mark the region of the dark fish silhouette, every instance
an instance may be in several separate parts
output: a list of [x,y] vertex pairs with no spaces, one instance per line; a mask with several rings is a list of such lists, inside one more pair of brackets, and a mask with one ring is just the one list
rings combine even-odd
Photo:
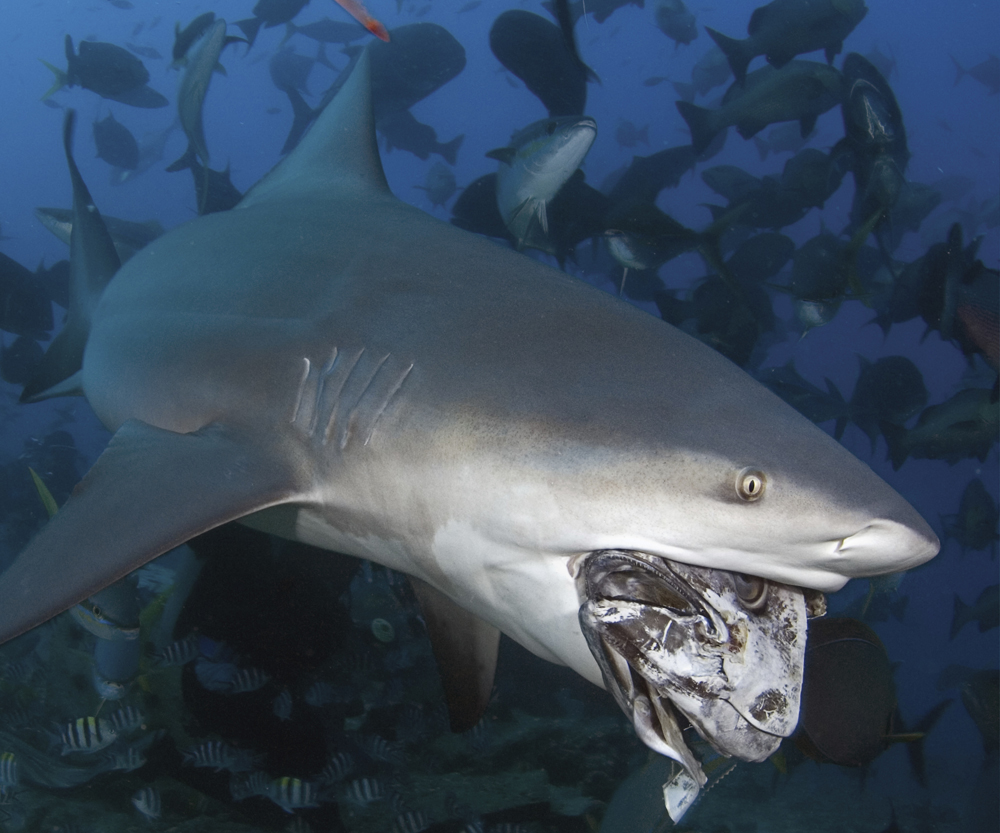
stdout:
[[128,170],[133,170],[138,166],[139,158],[139,152],[138,145],[132,133],[123,125],[114,118],[113,114],[109,112],[107,118],[93,123],[93,133],[97,151],[97,156],[113,166]]
[[955,86],[967,75],[978,81],[988,89],[991,96],[1000,93],[1000,58],[992,54],[989,57],[968,69],[963,68],[959,62],[952,55],[952,60],[956,69]]
[[51,302],[40,282],[32,272],[5,254],[0,253],[0,329],[13,334],[36,338],[46,338],[53,325]]
[[989,549],[992,559],[997,557],[997,543],[1000,539],[997,528],[1000,512],[996,501],[987,490],[982,481],[978,477],[970,480],[963,492],[957,513],[950,515],[942,515],[941,519],[945,537],[955,540],[959,543],[963,556],[967,550],[980,550]]
[[490,29],[490,48],[501,64],[524,83],[528,89],[538,97],[549,112],[549,116],[582,115],[586,105],[588,70],[575,55],[559,27],[540,16],[523,10],[509,10],[498,16]]
[[440,155],[450,166],[457,162],[457,153],[464,139],[463,133],[446,143],[439,142],[434,128],[420,122],[407,110],[403,110],[388,114],[376,123],[377,130],[385,138],[387,150],[398,149],[409,151],[422,160],[426,160],[432,154]]
[[132,106],[144,108],[156,108],[168,105],[167,99],[147,85],[150,76],[142,61],[126,49],[109,43],[86,41],[80,43],[78,55],[74,50],[72,38],[68,34],[65,39],[65,52],[67,60],[67,70],[63,71],[43,61],[55,76],[55,82],[43,98],[47,98],[64,87],[80,86],[96,93],[102,97]]
[[657,7],[655,15],[657,27],[678,46],[682,44],[687,45],[697,38],[698,34],[695,16],[688,9],[682,0],[661,0]]
[[726,55],[736,80],[742,81],[746,76],[749,63],[756,55],[764,55],[771,66],[781,68],[798,55],[822,49],[829,64],[840,53],[844,39],[868,13],[864,0],[776,0],[757,9],[752,13],[747,29],[749,37],[743,40],[733,39],[706,26],[706,30]]
[[261,27],[270,28],[291,22],[296,15],[308,4],[309,0],[258,0],[252,11],[254,17],[234,22],[243,31],[252,47]]
[[978,631],[982,633],[1000,626],[1000,585],[994,584],[985,588],[978,597],[975,603],[970,605],[963,602],[957,593],[954,598],[953,620],[951,626],[949,639],[953,640],[965,625],[973,622],[977,623]]
[[674,103],[691,130],[692,146],[698,154],[707,149],[717,134],[730,126],[735,126],[742,137],[748,140],[769,124],[788,121],[799,121],[803,138],[813,131],[817,118],[841,102],[843,81],[840,71],[820,63],[808,61],[791,61],[778,68],[766,66],[748,75],[743,83],[735,82],[724,95],[721,108],[710,110],[682,100]]

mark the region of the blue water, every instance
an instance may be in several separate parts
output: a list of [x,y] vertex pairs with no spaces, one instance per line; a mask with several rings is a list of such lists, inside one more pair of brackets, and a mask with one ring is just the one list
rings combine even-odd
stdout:
[[[34,219],[35,206],[68,206],[70,187],[61,145],[62,112],[38,101],[53,80],[39,58],[64,67],[63,36],[150,46],[169,57],[175,24],[210,9],[230,21],[249,16],[253,0],[153,3],[136,0],[134,9],[121,11],[103,0],[6,2],[0,8],[0,226],[7,237],[0,250],[29,267],[67,257],[67,250]],[[970,177],[976,187],[957,204],[943,202],[925,222],[922,234],[908,234],[894,256],[911,261],[943,237],[955,209],[996,196],[1000,187],[1000,99],[969,76],[956,86],[952,55],[966,67],[978,63],[998,46],[1000,3],[870,0],[868,15],[846,41],[844,52],[879,50],[896,58],[890,81],[903,112],[912,156],[906,174],[911,181],[931,183],[949,174]],[[575,28],[582,57],[602,80],[588,87],[587,112],[598,120],[599,134],[583,168],[593,186],[633,157],[687,141],[686,127],[675,109],[672,85],[642,86],[643,79],[657,75],[688,81],[692,64],[712,45],[702,26],[741,36],[754,3],[742,1],[692,5],[701,34],[690,46],[675,47],[654,25],[654,5],[622,7],[601,25],[586,17]],[[937,559],[906,577],[900,591],[910,599],[904,624],[891,619],[875,626],[895,663],[900,710],[908,719],[923,714],[944,695],[935,686],[936,675],[948,664],[995,668],[1000,647],[997,630],[980,633],[968,625],[953,642],[948,639],[955,593],[969,603],[997,579],[997,562],[981,551],[961,557],[956,543],[947,541]],[[444,25],[466,48],[467,66],[458,77],[413,108],[414,116],[435,128],[441,141],[466,134],[454,171],[460,187],[496,168],[483,154],[505,143],[513,130],[546,115],[541,103],[521,85],[509,85],[488,45],[489,26],[506,5],[487,1],[467,14],[455,14],[463,0],[434,0],[423,19]],[[286,97],[271,84],[266,59],[277,47],[284,29],[262,30],[251,53],[229,48],[222,58],[229,74],[214,77],[203,112],[213,167],[230,166],[234,185],[245,191],[275,163],[292,118]],[[819,385],[826,376],[848,395],[858,374],[858,357],[909,356],[922,371],[933,404],[951,397],[967,363],[958,350],[916,320],[894,327],[887,338],[869,322],[871,311],[848,301],[831,324],[773,346],[762,364],[777,367],[793,357],[801,375]],[[159,165],[120,188],[110,185],[108,164],[95,157],[89,122],[111,112],[139,138],[170,126],[175,107],[138,111],[76,87],[56,94],[55,101],[79,110],[75,158],[97,204],[105,214],[137,220],[158,219],[167,229],[196,215],[190,174],[166,174]],[[957,701],[926,740],[929,788],[921,791],[909,778],[904,754],[896,748],[879,760],[869,788],[889,801],[951,806],[960,814],[983,760],[979,733]],[[979,476],[995,499],[999,487],[996,446],[984,461],[910,460],[896,473],[886,461],[884,440],[871,455],[868,438],[851,425],[842,442],[906,497],[940,533],[940,516],[957,511],[960,494],[971,477]],[[17,458],[28,438],[44,435],[62,402],[17,407],[14,388],[0,382],[0,463]],[[676,188],[662,192],[658,205],[686,225],[702,229],[711,219],[702,203],[718,201],[698,177],[701,165]],[[388,180],[396,196],[430,212],[432,206],[418,186],[437,157],[424,162],[399,149],[382,157]],[[822,223],[836,231],[846,226],[854,184],[849,175],[826,207],[783,231],[799,244],[818,233]],[[779,173],[787,154],[760,161],[755,147],[731,131],[724,151],[708,164],[735,164],[755,174]],[[109,438],[81,401],[69,428],[89,465]],[[659,272],[669,288],[685,288],[704,273],[701,259],[692,253],[669,263]],[[369,0],[369,10],[390,27],[413,21],[425,2],[405,2],[399,14],[394,0]],[[827,151],[843,133],[840,109],[821,115],[811,146]],[[145,59],[153,87],[173,100],[180,77],[164,61]],[[621,119],[649,126],[650,147],[621,148],[614,137]],[[313,0],[296,19],[300,24],[325,16],[348,19],[332,1]],[[987,229],[978,255],[993,269],[1000,260],[1000,228]],[[311,92],[322,94],[336,74],[316,65],[309,82]],[[181,155],[186,140],[178,130],[167,147],[165,163]],[[774,308],[783,320],[792,318],[791,304],[778,296]],[[617,274],[587,278],[612,292]],[[857,582],[841,592],[843,601],[866,590]],[[312,54],[313,42],[294,38],[299,52]],[[859,829],[870,829],[871,819],[858,819]],[[544,14],[534,2],[518,6]]]

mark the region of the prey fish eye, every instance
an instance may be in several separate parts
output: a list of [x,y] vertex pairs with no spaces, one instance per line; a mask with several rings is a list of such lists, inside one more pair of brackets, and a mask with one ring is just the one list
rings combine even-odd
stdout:
[[738,597],[744,608],[751,611],[759,611],[765,607],[768,597],[769,584],[765,579],[755,576],[734,572],[733,576],[735,589]]
[[737,475],[735,484],[737,493],[742,500],[749,502],[756,501],[763,496],[766,486],[766,477],[763,471],[752,467],[748,467],[741,470]]

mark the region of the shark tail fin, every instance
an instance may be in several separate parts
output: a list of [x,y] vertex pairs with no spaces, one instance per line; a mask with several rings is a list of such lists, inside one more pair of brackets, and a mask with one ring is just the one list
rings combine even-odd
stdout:
[[44,101],[67,86],[68,84],[68,73],[58,68],[44,60],[40,59],[43,64],[54,74],[55,79],[53,84],[40,99]]
[[90,329],[92,313],[105,287],[121,265],[115,246],[73,158],[72,146],[76,115],[73,109],[66,112],[63,131],[63,142],[73,188],[73,227],[70,240],[70,303],[66,324],[53,340],[32,377],[22,390],[20,402],[32,402],[53,396],[74,395],[80,392],[79,373],[82,368],[83,355]]

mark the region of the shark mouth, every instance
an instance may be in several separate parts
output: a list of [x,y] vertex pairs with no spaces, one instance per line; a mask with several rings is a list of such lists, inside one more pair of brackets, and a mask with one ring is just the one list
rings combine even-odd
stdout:
[[576,575],[582,604],[579,613],[581,628],[602,671],[606,686],[635,727],[638,736],[651,749],[678,762],[682,769],[664,787],[665,806],[676,823],[708,780],[697,757],[684,741],[680,714],[718,754],[747,761],[764,761],[797,726],[806,642],[807,616],[822,614],[823,597],[811,595],[807,611],[806,591],[755,577],[687,565],[643,553],[609,550],[587,554]]

